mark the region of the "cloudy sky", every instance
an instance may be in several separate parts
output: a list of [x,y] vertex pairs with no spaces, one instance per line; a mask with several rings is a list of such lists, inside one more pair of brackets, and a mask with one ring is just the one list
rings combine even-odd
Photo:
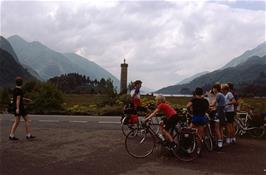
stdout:
[[223,1],[132,1],[54,1],[1,1],[1,35],[7,37],[17,34],[28,41],[39,41],[53,49],[62,52],[75,52],[97,63],[119,78],[120,74],[120,64],[125,57],[129,65],[129,80],[142,79],[145,87],[156,89],[174,84],[183,79],[203,71],[211,71],[221,67],[235,57],[265,41],[266,36],[265,0],[255,1],[237,1],[233,0]]

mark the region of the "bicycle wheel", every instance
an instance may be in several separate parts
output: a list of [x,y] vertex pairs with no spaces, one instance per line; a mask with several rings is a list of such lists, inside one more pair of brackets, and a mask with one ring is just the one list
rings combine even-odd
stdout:
[[209,152],[212,151],[213,151],[213,146],[214,148],[213,144],[213,140],[211,134],[208,132],[210,131],[208,131],[205,136],[204,139],[204,144],[206,148]]
[[132,124],[128,123],[128,119],[129,121],[128,117],[124,117],[122,120],[121,125],[121,129],[124,136],[127,136],[130,131],[137,128],[138,127],[138,123],[136,123]]
[[181,135],[177,134],[174,138],[175,141],[177,146],[173,152],[174,156],[178,158],[179,160],[188,162],[191,161],[195,160],[199,155],[197,152],[198,146],[196,139],[196,135],[192,134],[183,134]]
[[131,131],[130,131],[126,137],[125,142],[125,147],[127,152],[132,156],[136,158],[144,158],[150,155],[153,151],[155,147],[155,138],[147,129],[143,129],[139,130],[140,129],[135,129]]
[[250,137],[251,136],[255,138],[262,138],[263,137],[265,133],[265,129],[264,126],[259,126],[261,127],[257,127],[251,130],[249,130]]

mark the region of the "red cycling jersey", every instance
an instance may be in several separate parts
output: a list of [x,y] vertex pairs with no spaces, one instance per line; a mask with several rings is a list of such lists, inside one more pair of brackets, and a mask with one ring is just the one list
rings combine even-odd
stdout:
[[163,111],[165,114],[167,118],[171,118],[173,116],[177,114],[176,112],[169,104],[165,103],[160,103],[157,107],[157,108],[159,111]]

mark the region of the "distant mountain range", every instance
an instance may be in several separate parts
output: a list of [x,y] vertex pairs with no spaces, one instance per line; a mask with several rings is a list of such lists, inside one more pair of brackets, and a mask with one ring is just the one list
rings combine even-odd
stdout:
[[248,51],[236,58],[235,58],[227,64],[221,69],[205,74],[193,79],[191,82],[184,84],[180,84],[166,87],[156,91],[156,93],[169,94],[191,94],[193,90],[197,87],[203,87],[208,88],[217,82],[225,83],[230,81],[237,85],[240,84],[251,84],[255,81],[258,82],[258,78],[262,75],[266,75],[266,41],[254,49]]
[[255,56],[264,57],[262,56],[266,55],[266,41],[265,41],[259,45],[255,48],[251,50],[249,50],[245,52],[241,55],[231,60],[231,61],[221,68],[222,69],[224,69],[230,67],[235,67],[240,64],[246,62],[250,57]]
[[28,70],[23,67],[18,60],[16,55],[12,47],[9,43],[4,37],[0,37],[0,87],[14,87],[15,85],[15,79],[17,76],[21,76],[22,77],[26,80],[32,80],[37,79],[29,73]]
[[109,78],[113,80],[114,86],[119,88],[119,80],[114,76],[110,73],[95,63],[89,60],[74,53],[70,53],[64,54],[53,50],[48,47],[37,41],[29,42],[26,41],[18,35],[15,35],[8,38],[8,40],[13,48],[16,54],[18,59],[22,64],[32,68],[31,70],[32,74],[44,80],[47,80],[53,77],[58,76],[62,74],[73,73],[77,73],[88,76],[92,79],[96,79],[100,80],[102,78],[107,79]]
[[205,72],[201,72],[196,74],[181,81],[176,84],[179,85],[180,85],[189,83],[195,79],[205,74],[210,73],[207,71],[203,71]]

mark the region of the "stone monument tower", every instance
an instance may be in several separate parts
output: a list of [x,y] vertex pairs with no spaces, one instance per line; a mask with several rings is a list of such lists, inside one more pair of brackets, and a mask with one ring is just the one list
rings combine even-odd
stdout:
[[127,93],[127,78],[128,64],[126,64],[126,60],[124,58],[124,63],[121,64],[121,71],[120,86],[120,94],[124,94]]

